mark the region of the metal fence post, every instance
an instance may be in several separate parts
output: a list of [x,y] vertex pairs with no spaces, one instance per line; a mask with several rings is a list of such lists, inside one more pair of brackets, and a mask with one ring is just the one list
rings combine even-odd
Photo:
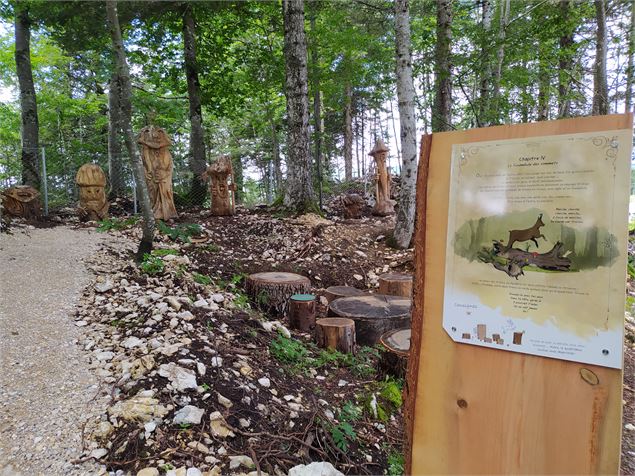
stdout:
[[45,147],[42,147],[42,182],[44,198],[44,216],[48,216],[48,196],[47,177],[46,162]]
[[133,200],[133,209],[135,216],[138,212],[137,209],[138,207],[137,202],[137,198],[136,181],[133,180],[132,184]]

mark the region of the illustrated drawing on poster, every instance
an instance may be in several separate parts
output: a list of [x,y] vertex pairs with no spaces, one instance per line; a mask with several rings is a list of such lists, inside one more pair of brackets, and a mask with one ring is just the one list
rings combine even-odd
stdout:
[[452,156],[443,322],[444,330],[457,342],[617,368],[621,368],[630,181],[631,130],[562,135],[453,145]]

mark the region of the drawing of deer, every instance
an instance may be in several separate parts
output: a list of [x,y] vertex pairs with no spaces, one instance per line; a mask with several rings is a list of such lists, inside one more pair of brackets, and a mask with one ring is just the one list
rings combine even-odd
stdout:
[[538,248],[537,238],[542,238],[546,240],[545,236],[539,232],[540,227],[544,226],[544,222],[542,220],[542,214],[540,214],[537,220],[533,226],[527,229],[517,230],[510,230],[508,243],[505,250],[510,250],[515,242],[521,242],[531,240]]

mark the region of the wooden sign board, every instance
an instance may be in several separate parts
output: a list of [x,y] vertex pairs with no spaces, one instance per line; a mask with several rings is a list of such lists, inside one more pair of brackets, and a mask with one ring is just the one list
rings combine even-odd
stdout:
[[[621,430],[622,371],[614,360],[601,366],[591,359],[538,355],[530,349],[520,350],[506,347],[522,345],[522,336],[504,335],[505,329],[488,327],[479,321],[456,330],[458,335],[451,337],[452,329],[443,329],[448,254],[453,248],[448,243],[452,155],[463,144],[509,144],[511,140],[534,139],[539,142],[553,136],[585,134],[614,137],[632,130],[632,115],[614,115],[442,133],[424,138],[418,178],[418,216],[415,234],[415,272],[410,365],[408,371],[406,419],[408,436],[407,474],[502,474],[521,473],[544,474],[618,474]],[[626,257],[623,251],[611,264],[619,279],[612,277],[611,289],[599,281],[605,297],[613,293],[624,295]],[[630,169],[630,144],[620,144],[622,148],[613,158],[598,154],[597,160],[627,161]],[[516,277],[495,268],[485,259],[479,263],[516,285]],[[510,246],[507,236],[496,237],[502,252],[519,246],[514,243]],[[611,229],[626,231],[627,216],[616,217],[621,224]],[[597,192],[590,197],[599,202],[610,198]],[[623,213],[622,198],[618,198],[617,212]],[[613,316],[620,303],[611,302]],[[630,180],[619,173],[617,179],[626,183]],[[620,249],[626,236],[617,236]],[[518,237],[529,242],[529,232]],[[552,210],[549,216],[553,222],[555,214]],[[541,206],[529,203],[528,208]]]

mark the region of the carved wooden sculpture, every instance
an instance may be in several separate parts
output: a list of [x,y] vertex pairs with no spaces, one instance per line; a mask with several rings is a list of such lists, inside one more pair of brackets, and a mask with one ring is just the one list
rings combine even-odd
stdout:
[[376,215],[385,216],[394,213],[394,208],[395,202],[390,199],[390,179],[386,165],[386,157],[389,150],[381,139],[378,139],[373,149],[369,154],[373,157],[376,163],[377,174],[376,195],[376,203],[373,212]]
[[106,184],[106,175],[98,164],[84,164],[79,169],[76,175],[76,182],[79,188],[80,206],[78,210],[80,219],[85,220],[103,220],[108,216],[109,204],[106,198],[105,188]]
[[172,184],[173,162],[168,147],[171,143],[165,131],[161,128],[151,125],[143,128],[139,133],[138,142],[142,147],[142,156],[146,180],[155,218],[165,220],[178,216],[174,203]]
[[217,216],[233,215],[235,212],[235,185],[231,157],[227,156],[220,156],[215,162],[211,164],[203,174],[203,178],[210,181],[211,203],[211,211],[212,215]]
[[41,212],[41,205],[39,199],[40,194],[36,189],[30,186],[18,185],[9,188],[2,192],[2,200],[5,213],[10,216],[25,218],[35,218],[40,216]]

